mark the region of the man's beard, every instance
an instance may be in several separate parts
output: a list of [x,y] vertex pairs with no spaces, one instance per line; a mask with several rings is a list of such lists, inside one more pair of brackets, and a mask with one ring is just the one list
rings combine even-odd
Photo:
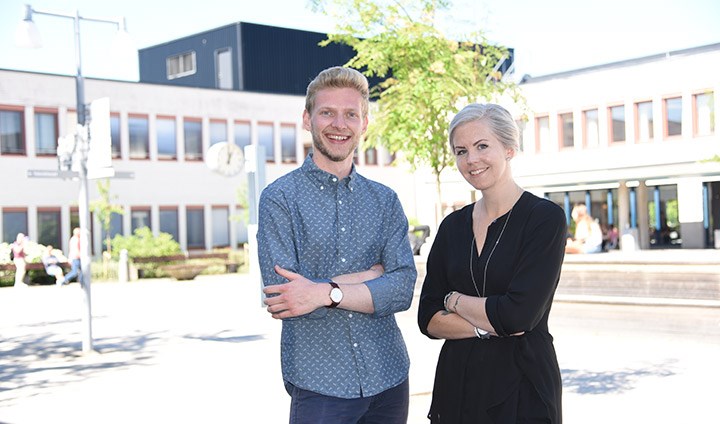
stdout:
[[341,162],[347,159],[354,152],[357,145],[350,149],[345,153],[334,153],[329,150],[321,140],[319,135],[318,135],[312,130],[313,148],[332,161],[337,162]]

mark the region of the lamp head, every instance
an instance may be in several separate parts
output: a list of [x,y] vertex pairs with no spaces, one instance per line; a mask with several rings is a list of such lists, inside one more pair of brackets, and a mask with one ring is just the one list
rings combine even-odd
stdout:
[[33,11],[31,5],[26,4],[24,7],[24,19],[19,23],[15,33],[15,43],[18,47],[27,48],[39,48],[42,46],[42,42],[40,34],[32,19]]

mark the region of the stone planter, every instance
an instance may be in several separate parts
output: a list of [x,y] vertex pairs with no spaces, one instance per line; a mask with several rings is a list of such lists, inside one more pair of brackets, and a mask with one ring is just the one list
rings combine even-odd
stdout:
[[204,265],[174,264],[172,265],[166,265],[161,267],[161,270],[169,275],[173,278],[177,280],[192,280],[203,271],[208,267]]

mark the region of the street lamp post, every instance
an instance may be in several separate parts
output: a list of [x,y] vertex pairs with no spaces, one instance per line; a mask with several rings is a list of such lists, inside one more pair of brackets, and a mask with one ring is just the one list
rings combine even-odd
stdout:
[[76,84],[77,127],[75,134],[75,140],[73,161],[78,173],[80,184],[78,201],[79,223],[81,234],[80,252],[81,256],[81,270],[82,276],[81,283],[84,295],[83,335],[82,346],[83,353],[93,352],[91,294],[91,278],[89,193],[88,192],[88,154],[90,146],[84,89],[84,81],[81,64],[80,27],[80,20],[110,23],[117,25],[118,31],[117,38],[127,41],[127,36],[124,17],[108,18],[81,16],[76,9],[75,14],[36,9],[26,3],[24,11],[24,18],[17,29],[16,34],[16,42],[20,47],[37,48],[41,46],[40,35],[32,19],[33,14],[54,16],[73,19],[74,23],[74,35],[76,70],[75,80]]

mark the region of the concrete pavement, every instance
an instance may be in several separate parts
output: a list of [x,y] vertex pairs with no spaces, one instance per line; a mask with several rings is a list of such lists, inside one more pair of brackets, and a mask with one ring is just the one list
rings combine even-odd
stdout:
[[[199,277],[192,281],[146,280],[129,283],[93,283],[93,329],[96,354],[81,355],[82,297],[78,285],[0,289],[0,422],[9,424],[62,423],[167,423],[287,423],[289,399],[281,383],[279,360],[280,323],[271,319],[260,305],[259,287],[245,274],[232,274]],[[595,327],[589,331],[571,326],[573,311],[561,321],[565,307],[561,301],[555,305],[551,323],[563,372],[565,422],[571,424],[661,422],[710,422],[719,416],[714,412],[714,390],[698,390],[719,374],[720,340],[679,341],[651,334],[641,337]],[[429,340],[419,333],[415,321],[417,298],[412,309],[397,316],[412,358],[410,424],[426,423],[425,414],[429,405],[436,360],[442,342]]]

